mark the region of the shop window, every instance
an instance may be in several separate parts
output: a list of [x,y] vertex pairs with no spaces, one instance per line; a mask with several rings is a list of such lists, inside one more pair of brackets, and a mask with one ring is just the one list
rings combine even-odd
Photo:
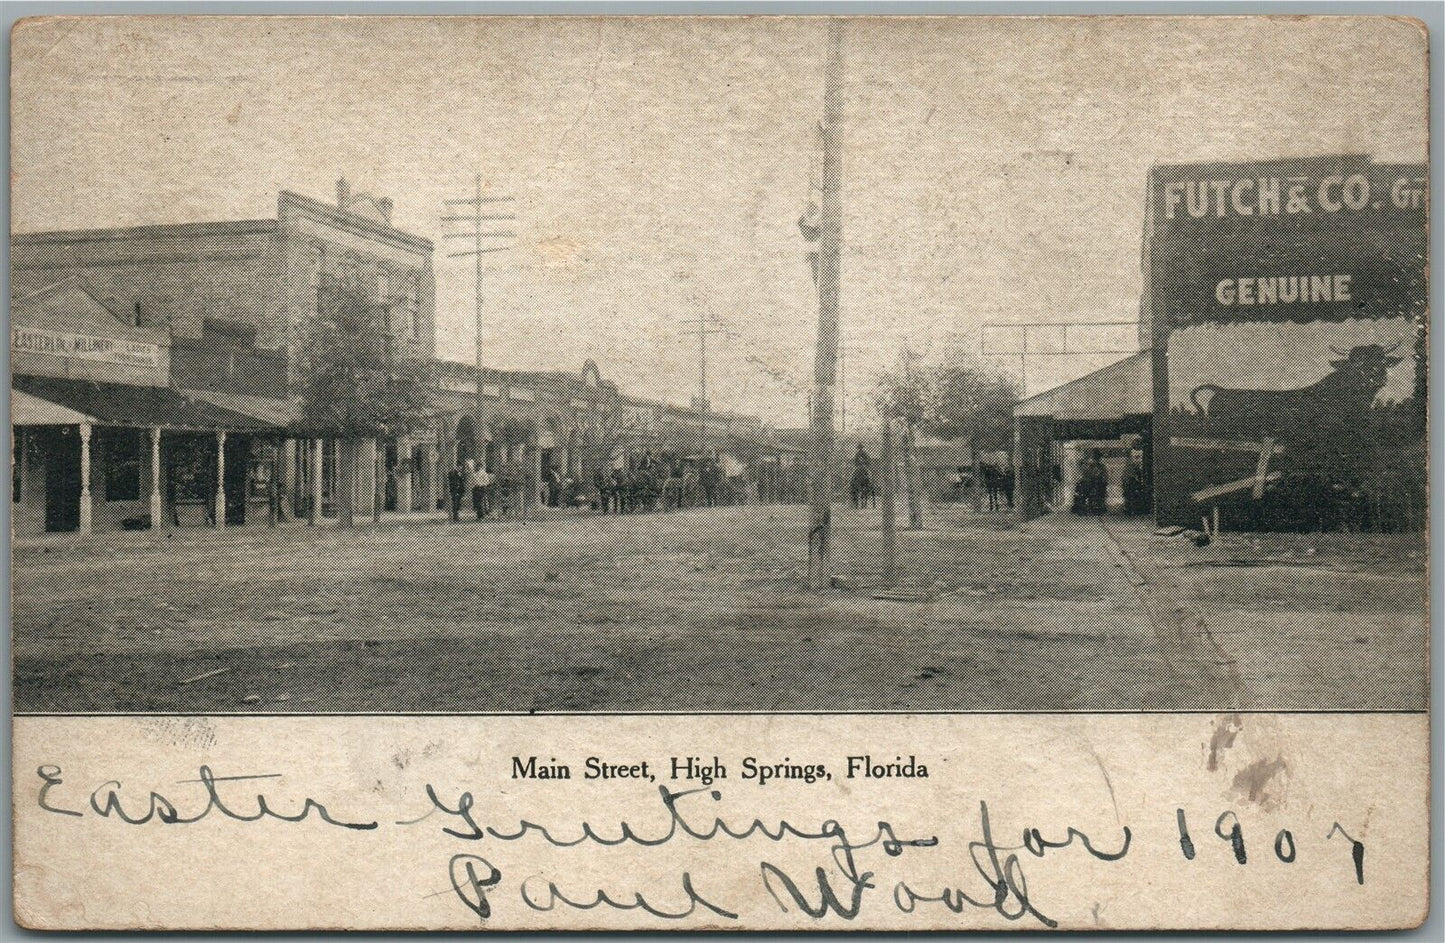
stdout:
[[212,500],[215,490],[212,484],[215,470],[214,439],[208,436],[177,436],[171,443],[169,462],[169,489],[171,500],[177,503],[205,504]]
[[406,304],[407,322],[409,326],[410,336],[415,339],[421,336],[420,302],[420,276],[413,274],[408,280],[407,287]]
[[314,318],[319,312],[319,303],[325,257],[322,245],[313,245],[308,262],[308,282],[310,313]]
[[105,500],[110,501],[138,501],[141,495],[141,433],[137,430],[107,430],[104,434],[104,446],[101,451],[105,483]]

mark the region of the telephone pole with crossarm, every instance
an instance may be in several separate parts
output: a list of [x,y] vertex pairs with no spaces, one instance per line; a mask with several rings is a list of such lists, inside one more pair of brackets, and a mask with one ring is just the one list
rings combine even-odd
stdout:
[[[447,209],[440,219],[445,225],[455,226],[460,223],[470,223],[470,230],[455,230],[443,233],[443,238],[472,240],[471,248],[446,254],[448,258],[472,257],[474,262],[475,342],[476,385],[473,422],[474,441],[470,447],[479,464],[485,465],[486,459],[484,445],[486,438],[483,404],[484,371],[483,340],[483,256],[512,248],[512,246],[490,244],[491,240],[516,237],[512,230],[484,231],[484,223],[516,220],[516,214],[489,212],[487,207],[513,202],[515,198],[507,195],[483,195],[481,173],[475,175],[474,195],[470,198],[448,199],[443,202]],[[467,207],[468,211],[464,216],[453,208]]]

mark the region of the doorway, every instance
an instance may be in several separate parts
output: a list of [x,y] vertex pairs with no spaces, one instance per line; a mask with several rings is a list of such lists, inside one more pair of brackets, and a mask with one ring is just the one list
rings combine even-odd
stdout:
[[225,460],[224,467],[224,486],[227,526],[245,524],[251,452],[251,436],[233,434],[227,436],[224,447]]
[[81,455],[79,429],[63,425],[61,427],[35,427],[45,475],[45,531],[50,532],[67,532],[80,530]]
[[457,464],[464,464],[469,459],[473,459],[476,442],[475,425],[470,416],[464,415],[459,418],[456,430],[456,439],[455,460]]

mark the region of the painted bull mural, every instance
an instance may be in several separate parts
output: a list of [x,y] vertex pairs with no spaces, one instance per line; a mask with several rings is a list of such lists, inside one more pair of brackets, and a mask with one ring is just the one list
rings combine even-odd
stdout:
[[1331,360],[1332,372],[1315,383],[1303,388],[1287,390],[1234,389],[1207,383],[1195,387],[1190,394],[1190,400],[1212,431],[1222,434],[1267,435],[1283,441],[1311,435],[1323,426],[1335,426],[1366,414],[1385,385],[1389,369],[1403,362],[1403,357],[1394,355],[1401,343],[1385,346],[1377,343],[1357,346],[1346,352],[1332,346],[1330,350],[1341,359]]
[[[1378,162],[1362,154],[1318,154],[1276,160],[1160,165],[1151,169],[1144,253],[1146,337],[1153,351],[1153,461],[1155,512],[1160,523],[1195,528],[1217,508],[1224,530],[1416,531],[1426,524],[1428,484],[1425,398],[1429,244],[1426,201],[1376,198],[1427,182],[1427,165]],[[1238,180],[1290,181],[1313,194],[1343,178],[1370,192],[1360,212],[1258,212],[1197,215],[1180,211],[1170,194]],[[1290,293],[1288,282],[1307,276],[1310,291]]]

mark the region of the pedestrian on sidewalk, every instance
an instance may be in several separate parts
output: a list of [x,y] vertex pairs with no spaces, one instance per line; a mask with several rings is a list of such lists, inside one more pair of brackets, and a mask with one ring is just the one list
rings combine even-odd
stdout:
[[467,483],[467,471],[460,459],[448,473],[447,479],[450,504],[450,519],[454,522],[459,521],[460,510]]
[[471,498],[476,519],[480,522],[488,512],[488,493],[491,483],[491,477],[484,465],[479,463],[471,470],[470,479]]

